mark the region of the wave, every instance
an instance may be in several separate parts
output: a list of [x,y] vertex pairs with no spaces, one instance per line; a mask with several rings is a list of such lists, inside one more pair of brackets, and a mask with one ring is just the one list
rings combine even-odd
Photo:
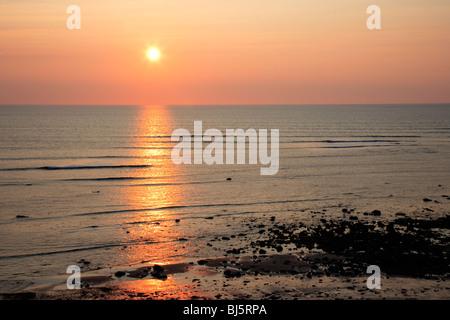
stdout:
[[331,143],[370,143],[387,142],[398,142],[394,140],[325,140],[322,142]]
[[[338,138],[420,138],[423,136],[417,135],[343,135],[341,136],[337,135],[333,135],[333,137]],[[285,135],[287,136],[282,136],[280,137],[291,138],[325,138],[330,137],[329,135],[325,136],[315,135]]]
[[73,170],[94,169],[107,169],[130,168],[144,168],[151,167],[151,165],[110,165],[98,166],[76,165],[72,165],[70,166],[49,166],[37,167],[15,168],[4,168],[0,169],[0,171],[13,171],[36,170]]
[[186,185],[206,184],[217,183],[224,183],[224,181],[222,180],[220,181],[201,181],[183,182],[179,182],[161,183],[141,184],[132,184],[126,185],[123,187],[137,187],[164,186]]
[[[121,247],[125,245],[131,245],[154,244],[161,243],[166,241],[144,240],[139,241],[128,241],[117,243],[109,243],[101,245],[94,246],[88,247],[82,247],[70,249],[62,250],[49,251],[45,252],[30,253],[26,253],[14,255],[10,255],[0,256],[0,260],[6,259],[23,258],[41,256],[59,254],[69,253],[73,252],[86,251],[100,249],[117,247]],[[175,238],[171,241],[177,241]]]
[[176,209],[197,208],[214,207],[245,206],[258,205],[275,204],[288,203],[309,202],[313,202],[327,200],[337,200],[332,198],[328,198],[324,199],[298,199],[290,200],[268,201],[259,202],[241,203],[229,203],[209,204],[187,205],[182,205],[164,206],[152,208],[128,209],[117,210],[105,211],[89,212],[85,213],[73,214],[70,216],[83,216],[98,215],[113,214],[131,212],[141,212],[150,211],[167,210]]
[[289,141],[285,141],[285,143],[379,143],[383,142],[396,143],[400,143],[400,141],[396,140],[380,140],[376,139],[378,140],[308,140],[304,140],[298,141],[300,140]]
[[336,149],[341,148],[360,148],[377,147],[384,147],[399,146],[395,144],[391,144],[389,145],[362,145],[344,146],[332,146],[316,147],[319,148],[332,148]]
[[11,157],[0,157],[0,160],[5,161],[11,161],[11,160],[15,161],[26,160],[72,160],[93,159],[149,159],[152,157],[140,156],[83,156],[77,157],[75,156],[59,157],[55,156],[57,157],[23,157],[19,158]]
[[105,177],[103,178],[81,178],[65,179],[57,180],[60,181],[105,181],[124,180],[142,180],[153,179],[149,177]]
[[63,253],[67,253],[80,251],[98,249],[113,247],[121,246],[123,244],[105,244],[107,245],[93,246],[94,247],[77,248],[64,250],[60,250],[47,252],[31,253],[27,254],[23,254],[4,256],[0,256],[0,259],[22,258],[36,256],[49,255]]

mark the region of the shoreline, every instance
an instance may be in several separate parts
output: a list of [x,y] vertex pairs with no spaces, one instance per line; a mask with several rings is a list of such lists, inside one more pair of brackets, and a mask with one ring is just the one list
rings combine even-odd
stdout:
[[[161,299],[193,300],[198,299],[256,300],[333,299],[431,299],[435,300],[450,299],[450,269],[448,263],[448,245],[450,225],[450,214],[434,212],[432,216],[410,217],[398,212],[392,219],[383,219],[381,211],[364,212],[349,208],[342,208],[342,219],[325,215],[325,211],[310,211],[311,219],[307,224],[300,217],[297,221],[281,222],[275,216],[268,218],[251,218],[247,226],[253,236],[239,241],[232,241],[240,236],[209,239],[208,246],[218,245],[222,255],[199,258],[187,258],[167,263],[145,262],[132,265],[111,267],[83,272],[81,277],[82,287],[79,291],[66,289],[67,275],[27,287],[20,291],[0,294],[2,300],[28,299],[45,300],[68,299],[82,300]],[[366,272],[369,265],[379,265],[381,269],[381,290],[368,289],[366,283],[369,276]]]

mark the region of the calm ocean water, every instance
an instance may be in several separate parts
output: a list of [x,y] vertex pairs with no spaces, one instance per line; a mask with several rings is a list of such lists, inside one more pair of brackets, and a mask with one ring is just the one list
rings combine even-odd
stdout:
[[[0,281],[35,280],[65,273],[67,266],[78,263],[82,259],[90,261],[89,268],[101,268],[144,261],[165,261],[182,257],[215,256],[215,251],[204,244],[204,239],[239,234],[243,217],[287,217],[293,214],[301,218],[309,210],[338,208],[343,205],[365,210],[381,209],[386,218],[399,211],[410,213],[422,210],[424,196],[445,193],[450,181],[450,105],[400,105],[340,106],[114,106],[0,106]],[[280,129],[280,168],[275,176],[260,176],[260,165],[173,165],[170,156],[174,144],[170,138],[174,129],[183,128],[193,131],[194,120],[203,120],[203,129],[216,128],[225,133],[225,129]]]

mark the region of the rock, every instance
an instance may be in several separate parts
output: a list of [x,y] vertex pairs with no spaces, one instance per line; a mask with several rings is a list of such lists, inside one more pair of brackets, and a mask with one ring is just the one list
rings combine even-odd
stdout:
[[178,238],[178,241],[187,241],[187,239],[185,238]]
[[240,254],[240,249],[233,248],[232,250],[228,250],[227,253],[236,254]]
[[178,223],[180,222],[180,219],[176,219],[175,222]]
[[29,216],[23,215],[18,215],[15,217],[19,219],[22,218],[29,218]]
[[282,252],[283,251],[283,247],[280,245],[276,247],[276,251],[278,252]]
[[236,277],[240,277],[241,276],[241,272],[239,271],[234,271],[228,269],[224,271],[224,273],[225,277],[230,278]]
[[381,211],[377,210],[373,210],[371,214],[371,215],[376,216],[380,216],[381,215]]
[[402,212],[399,212],[394,215],[398,216],[406,216],[406,214]]
[[230,240],[230,238],[225,236],[221,238],[223,239],[221,240],[227,240],[225,241]]
[[153,267],[153,271],[157,273],[161,273],[164,272],[164,268],[162,266],[158,265],[155,264]]
[[157,279],[164,280],[168,279],[167,278],[167,275],[156,272],[152,272],[151,275],[153,277]]
[[358,220],[358,217],[356,216],[350,216],[349,219],[352,220]]
[[232,178],[228,177],[230,178],[225,179],[228,181],[232,180]]
[[346,208],[342,209],[343,214],[344,213],[347,213],[349,211],[347,210],[349,209]]
[[266,250],[262,249],[260,249],[259,252],[259,254],[266,254],[267,253]]
[[199,260],[196,262],[200,265],[206,265],[207,264],[207,260]]
[[153,272],[150,273],[152,277],[157,278],[155,279],[165,280],[167,279],[167,275],[163,274],[164,270],[164,268],[162,266],[158,265],[154,265],[153,268]]
[[125,272],[121,271],[117,271],[115,274],[115,276],[119,278],[125,275]]
[[431,202],[432,200],[428,198],[424,198],[423,201],[426,202]]

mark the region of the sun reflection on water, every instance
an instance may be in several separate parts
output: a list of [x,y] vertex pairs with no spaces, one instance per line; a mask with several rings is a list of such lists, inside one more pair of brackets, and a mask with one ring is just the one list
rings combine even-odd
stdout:
[[178,239],[185,237],[178,222],[179,214],[176,208],[182,204],[182,187],[179,175],[180,168],[171,162],[171,147],[170,138],[172,131],[170,112],[165,106],[143,106],[140,110],[137,121],[137,126],[135,134],[135,145],[132,151],[135,158],[140,162],[151,166],[136,171],[135,176],[146,179],[129,182],[124,188],[123,199],[128,206],[139,210],[134,213],[125,217],[124,240],[128,245],[121,250],[121,254],[126,256],[126,260],[134,262],[143,261],[156,261],[162,263],[181,254],[186,251],[185,242]]
[[191,298],[195,291],[195,285],[178,283],[173,277],[169,276],[167,280],[149,279],[131,281],[120,285],[120,288],[128,292],[129,296],[134,296],[138,299],[146,298],[149,299],[177,299],[186,300]]

